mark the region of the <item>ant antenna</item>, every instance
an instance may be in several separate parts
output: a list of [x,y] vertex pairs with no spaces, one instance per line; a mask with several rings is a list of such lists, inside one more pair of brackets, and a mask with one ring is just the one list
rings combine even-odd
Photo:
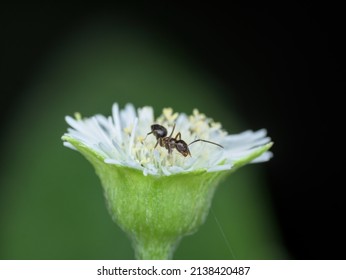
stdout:
[[194,143],[199,141],[208,143],[213,144],[220,147],[220,148],[224,148],[222,145],[209,141],[201,139],[198,139],[193,141],[189,144],[187,145],[189,146]]
[[153,133],[152,131],[148,133],[147,134],[143,140],[141,141],[144,142],[146,140],[147,136]]

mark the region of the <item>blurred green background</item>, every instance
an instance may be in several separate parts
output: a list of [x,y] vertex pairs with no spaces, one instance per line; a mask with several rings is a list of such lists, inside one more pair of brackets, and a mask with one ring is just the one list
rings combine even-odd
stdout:
[[[78,111],[85,117],[99,113],[110,115],[113,102],[117,102],[123,107],[128,101],[137,107],[149,105],[154,107],[156,116],[166,107],[172,107],[175,111],[189,113],[195,108],[223,124],[224,128],[231,133],[237,133],[250,128],[237,113],[237,103],[223,102],[222,94],[233,94],[220,85],[195,61],[171,38],[160,32],[123,25],[104,23],[90,24],[82,26],[77,26],[47,53],[30,83],[11,118],[11,126],[4,140],[5,148],[2,154],[3,165],[0,172],[0,259],[132,259],[134,255],[129,241],[125,235],[111,220],[106,208],[99,180],[90,164],[79,154],[64,147],[60,138],[67,129],[64,117]],[[212,210],[206,222],[196,234],[184,238],[174,255],[174,259],[232,259],[234,254],[235,259],[275,259],[288,258],[281,244],[280,235],[275,224],[263,171],[269,163],[247,166],[232,175],[220,185],[213,201]]]

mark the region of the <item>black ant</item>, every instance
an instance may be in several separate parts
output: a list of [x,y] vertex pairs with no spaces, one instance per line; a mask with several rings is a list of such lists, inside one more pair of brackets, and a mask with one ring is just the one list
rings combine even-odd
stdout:
[[154,148],[156,148],[159,143],[161,147],[163,147],[167,149],[169,154],[171,154],[174,149],[175,149],[185,157],[189,155],[191,156],[190,150],[189,150],[188,146],[199,141],[200,141],[216,145],[222,148],[224,147],[214,142],[213,142],[201,139],[198,139],[193,141],[189,144],[188,144],[184,141],[181,138],[181,134],[182,133],[178,132],[174,139],[172,136],[175,128],[175,123],[174,125],[171,133],[167,138],[167,130],[165,127],[158,124],[155,124],[151,125],[151,130],[152,131],[147,134],[147,136],[153,133],[157,140],[157,142]]

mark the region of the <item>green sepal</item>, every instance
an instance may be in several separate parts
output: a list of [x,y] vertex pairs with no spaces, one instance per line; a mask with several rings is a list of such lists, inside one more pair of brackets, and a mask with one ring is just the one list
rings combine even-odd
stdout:
[[[128,234],[132,241],[137,259],[167,259],[172,258],[174,249],[183,236],[194,233],[205,220],[209,211],[214,193],[220,180],[230,173],[229,171],[209,172],[201,170],[164,176],[143,175],[141,170],[119,165],[105,163],[102,156],[90,148],[70,136],[64,135],[62,139],[72,144],[77,150],[83,154],[94,167],[101,181],[109,211],[114,221]],[[260,148],[244,159],[237,161],[232,169],[241,167],[269,149],[271,145],[269,144]]]

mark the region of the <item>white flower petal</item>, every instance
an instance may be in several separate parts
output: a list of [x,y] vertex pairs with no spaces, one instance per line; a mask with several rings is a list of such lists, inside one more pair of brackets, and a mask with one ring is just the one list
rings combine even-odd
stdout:
[[[233,162],[246,157],[260,147],[270,142],[270,138],[266,136],[267,132],[263,129],[254,132],[249,130],[236,135],[228,135],[221,127],[220,123],[215,123],[209,118],[195,110],[191,116],[174,113],[171,108],[164,109],[162,115],[155,119],[153,108],[148,106],[136,109],[132,104],[128,104],[121,111],[116,103],[112,105],[112,116],[108,117],[97,115],[91,118],[77,119],[68,116],[64,119],[70,126],[66,135],[82,143],[103,157],[105,163],[110,164],[122,165],[141,170],[145,176],[150,175],[169,175],[200,170],[207,170],[207,172],[217,172],[231,169]],[[151,125],[156,124],[164,126],[167,130],[167,137],[172,133],[174,122],[175,127],[172,139],[185,141],[187,145],[195,140],[200,139],[216,143],[223,146],[223,149],[211,143],[198,141],[187,147],[192,155],[185,157],[174,148],[171,155],[166,148],[159,145],[154,149],[157,142],[155,135],[151,132]],[[251,162],[253,163],[267,161],[272,157],[272,152],[265,152]],[[65,147],[76,149],[70,142],[64,142]]]
[[227,170],[231,169],[232,165],[230,164],[227,164],[223,165],[219,165],[212,167],[207,170],[209,172],[214,172]]
[[266,152],[261,155],[252,161],[250,162],[252,163],[256,163],[265,162],[269,160],[273,157],[273,153],[269,151],[267,152]]
[[67,142],[63,142],[63,144],[64,146],[74,150],[77,150],[71,143]]
[[114,124],[115,132],[115,137],[116,139],[119,143],[122,142],[121,124],[120,119],[119,111],[119,107],[117,103],[114,103],[112,109],[113,120]]

